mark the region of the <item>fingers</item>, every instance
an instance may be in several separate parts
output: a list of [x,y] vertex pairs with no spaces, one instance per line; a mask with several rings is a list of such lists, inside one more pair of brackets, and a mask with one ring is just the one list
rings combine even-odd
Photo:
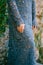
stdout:
[[18,32],[23,33],[25,25],[26,24],[21,24],[21,25],[17,27]]

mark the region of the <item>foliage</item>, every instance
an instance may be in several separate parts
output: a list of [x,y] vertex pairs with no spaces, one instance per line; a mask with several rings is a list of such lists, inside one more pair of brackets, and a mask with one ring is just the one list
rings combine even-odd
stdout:
[[6,8],[6,0],[0,0],[0,35],[5,32],[6,24],[6,18],[7,20],[6,11],[7,11]]
[[[38,0],[35,1],[37,1],[36,4],[37,2],[36,7],[36,14],[37,24],[38,22],[37,30],[35,36],[35,40],[36,46],[39,50],[39,57],[38,62],[43,63],[43,3],[42,5],[43,1],[43,0],[42,1]],[[41,4],[40,5],[40,3],[41,3]]]

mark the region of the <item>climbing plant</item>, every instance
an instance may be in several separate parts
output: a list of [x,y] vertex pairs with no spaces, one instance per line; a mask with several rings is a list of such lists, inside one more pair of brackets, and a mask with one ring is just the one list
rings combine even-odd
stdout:
[[7,9],[5,8],[7,8],[6,4],[6,0],[0,0],[0,37],[2,33],[3,34],[5,31],[6,26],[6,22],[7,16],[6,15]]

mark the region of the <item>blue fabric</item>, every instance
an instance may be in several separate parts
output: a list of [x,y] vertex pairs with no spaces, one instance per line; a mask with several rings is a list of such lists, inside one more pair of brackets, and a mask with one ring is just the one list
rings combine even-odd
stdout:
[[[16,22],[16,25],[20,25],[22,23],[26,23],[26,21],[29,25],[33,25],[31,24],[35,25],[36,24],[35,15],[36,17],[35,11],[36,13],[35,8],[35,4],[34,0],[7,0],[8,5],[9,9],[9,13],[10,15],[14,21],[13,22],[17,21]],[[14,17],[12,17],[12,16],[13,16]]]
[[[9,27],[9,46],[8,57],[8,61],[7,65],[36,65],[35,57],[34,52],[35,45],[34,40],[33,32],[32,29],[32,25],[36,25],[35,16],[35,9],[34,4],[35,6],[34,2],[35,4],[34,0],[7,0],[8,6],[9,20],[8,19]],[[25,28],[23,33],[18,32],[16,28],[16,27],[21,24],[24,23],[25,24]],[[33,10],[33,8],[34,8],[34,9]]]

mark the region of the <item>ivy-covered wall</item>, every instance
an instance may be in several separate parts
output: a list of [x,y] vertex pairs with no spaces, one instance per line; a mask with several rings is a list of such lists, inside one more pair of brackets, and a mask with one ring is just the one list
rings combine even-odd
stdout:
[[7,20],[6,14],[7,10],[6,7],[7,9],[6,2],[8,0],[0,0],[0,36],[5,32],[6,24],[6,18]]
[[36,27],[34,31],[35,35],[35,40],[36,46],[39,50],[39,60],[38,61],[42,63],[43,63],[43,0],[36,0],[36,22],[38,23],[37,28]]

